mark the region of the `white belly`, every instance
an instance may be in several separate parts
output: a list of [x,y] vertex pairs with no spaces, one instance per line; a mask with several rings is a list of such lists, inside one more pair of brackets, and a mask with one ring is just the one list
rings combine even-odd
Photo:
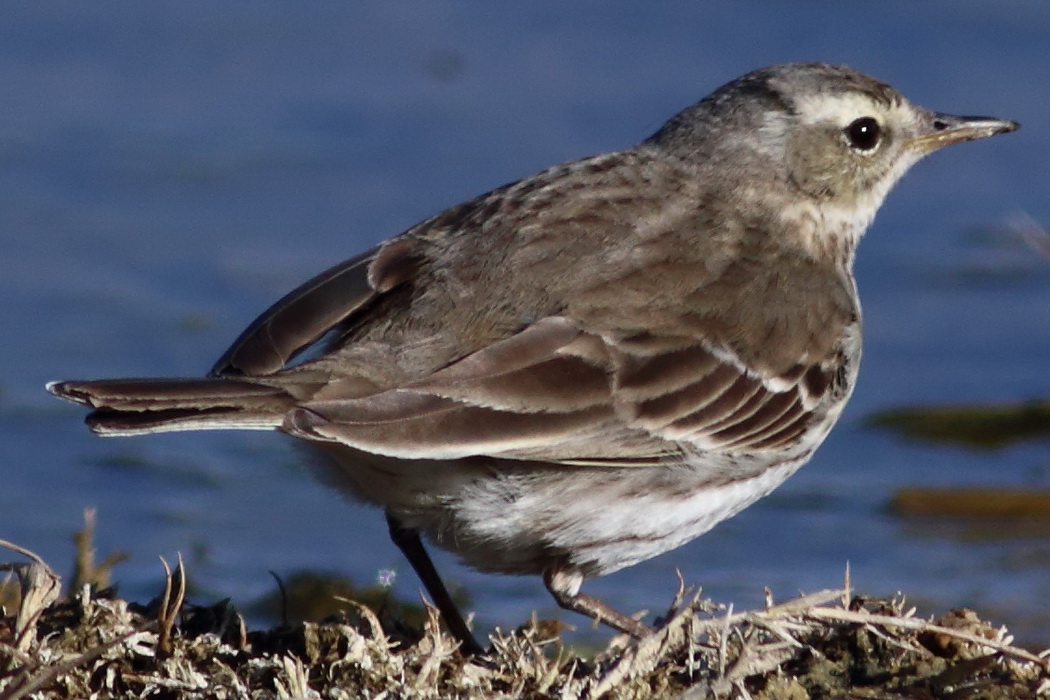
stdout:
[[460,555],[467,563],[481,570],[511,573],[540,573],[554,563],[571,566],[587,577],[601,575],[638,563],[685,544],[772,491],[799,468],[804,458],[761,470],[756,476],[720,484],[690,482],[682,473],[688,467],[674,467],[678,473],[654,475],[652,469],[595,470],[569,478],[529,478],[511,499],[505,489],[479,484],[470,497],[458,500],[453,517],[420,524],[437,544]]

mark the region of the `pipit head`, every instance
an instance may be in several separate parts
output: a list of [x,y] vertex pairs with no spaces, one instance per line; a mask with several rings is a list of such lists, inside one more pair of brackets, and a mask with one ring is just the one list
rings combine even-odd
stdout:
[[985,117],[952,116],[913,105],[891,86],[845,67],[822,64],[788,64],[759,70],[733,81],[672,119],[649,140],[707,172],[710,178],[745,186],[739,204],[745,207],[768,194],[785,200],[767,204],[789,218],[803,213],[817,219],[821,234],[847,238],[851,248],[866,228],[891,187],[921,158],[939,147],[1012,131],[1019,127],[1015,122]]
[[[648,627],[580,592],[582,580],[633,564],[688,542],[772,490],[808,460],[836,421],[853,387],[860,355],[860,317],[851,267],[856,242],[892,185],[920,157],[941,146],[1015,130],[1013,121],[937,114],[911,104],[891,87],[851,69],[823,64],[793,64],[762,69],[732,82],[673,118],[651,138],[629,149],[556,166],[458,205],[315,277],[280,300],[247,327],[204,379],[140,379],[53,383],[54,394],[90,406],[89,427],[104,436],[192,429],[273,429],[308,441],[330,458],[323,477],[353,498],[384,508],[394,540],[411,561],[465,650],[480,651],[422,547],[421,532],[483,571],[540,575],[559,604],[640,637]],[[314,359],[295,362],[301,351],[313,347]]]

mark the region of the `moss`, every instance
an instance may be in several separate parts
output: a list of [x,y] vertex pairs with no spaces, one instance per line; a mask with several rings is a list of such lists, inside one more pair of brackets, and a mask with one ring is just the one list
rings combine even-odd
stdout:
[[877,413],[867,418],[868,425],[891,430],[912,439],[984,449],[1002,448],[1017,441],[1050,437],[1050,401],[1039,400],[1012,404],[1000,404],[945,406],[902,408]]

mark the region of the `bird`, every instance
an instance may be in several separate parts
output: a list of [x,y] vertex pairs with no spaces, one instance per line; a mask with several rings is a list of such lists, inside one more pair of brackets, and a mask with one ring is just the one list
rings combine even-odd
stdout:
[[483,653],[428,556],[423,537],[482,572],[540,576],[557,604],[640,639],[651,627],[581,591],[583,581],[636,564],[687,543],[772,491],[807,462],[835,424],[852,392],[861,356],[861,311],[852,267],[858,242],[893,185],[920,158],[941,147],[1016,130],[1013,120],[942,114],[914,105],[888,84],[846,66],[815,62],[772,65],[734,79],[674,116],[643,142],[622,150],[563,163],[458,204],[321,273],[282,297],[250,324],[203,378],[149,378],[51,382],[49,392],[92,409],[85,422],[99,436],[122,436],[201,429],[275,430],[303,440],[325,457],[319,476],[351,499],[383,509],[392,539],[409,560],[464,654]]

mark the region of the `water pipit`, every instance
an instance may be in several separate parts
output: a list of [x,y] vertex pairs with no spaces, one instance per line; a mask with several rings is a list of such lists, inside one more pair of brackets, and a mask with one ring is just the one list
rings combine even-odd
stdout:
[[[649,628],[580,591],[584,579],[619,570],[684,544],[770,492],[806,462],[834,425],[852,391],[860,357],[861,321],[852,267],[856,245],[892,185],[922,156],[943,146],[1015,130],[1014,121],[934,113],[910,103],[892,87],[846,67],[809,63],[767,67],[734,80],[675,116],[648,139],[626,150],[561,164],[457,205],[318,275],[276,302],[242,333],[205,378],[80,381],[49,384],[50,392],[93,408],[86,423],[101,436],[204,429],[274,429],[314,444],[327,458],[322,478],[353,498],[384,509],[393,539],[407,556],[466,652],[480,650],[429,560],[420,533],[483,571],[540,575],[559,604],[638,637]],[[295,360],[311,347],[313,359]]]

